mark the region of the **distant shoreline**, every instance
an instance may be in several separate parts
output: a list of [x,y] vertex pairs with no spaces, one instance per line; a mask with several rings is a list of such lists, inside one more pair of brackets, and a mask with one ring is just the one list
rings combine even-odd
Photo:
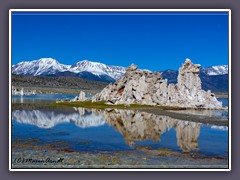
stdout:
[[228,98],[229,97],[229,93],[227,92],[213,92],[217,98]]
[[[33,76],[28,76],[18,75],[12,74],[12,85],[19,89],[23,88],[27,90],[34,90],[41,91],[41,93],[48,94],[79,94],[80,91],[83,91],[88,94],[95,94],[102,91],[109,83],[105,82],[89,80],[88,79],[84,79],[77,77],[55,77]],[[228,98],[228,92],[217,92],[211,91],[219,98]]]

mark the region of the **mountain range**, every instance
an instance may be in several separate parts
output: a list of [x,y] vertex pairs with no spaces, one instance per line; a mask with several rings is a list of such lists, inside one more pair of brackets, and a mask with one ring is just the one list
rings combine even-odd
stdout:
[[120,66],[110,66],[100,63],[96,62],[92,62],[87,60],[80,61],[72,65],[65,65],[60,63],[56,60],[51,58],[42,58],[38,60],[28,61],[24,61],[12,66],[12,73],[15,74],[21,75],[36,76],[51,76],[55,77],[64,76],[79,77],[92,80],[99,81],[109,82],[113,82],[117,79],[123,76],[125,72],[125,68]]
[[[89,61],[90,60],[83,60],[76,63],[72,65],[65,65],[60,63],[56,60],[51,58],[42,58],[38,60],[29,61],[25,61],[15,64],[17,65],[12,65],[12,74],[15,74],[29,76],[39,76],[62,77],[80,77],[86,79],[97,81],[109,82],[113,82],[117,79],[123,76],[127,68],[120,66],[110,66],[102,63]],[[202,81],[202,86],[205,91],[209,89],[215,92],[228,92],[228,65],[221,65],[219,66],[214,66],[205,68],[201,68],[200,77]],[[168,79],[168,83],[177,83],[178,70],[165,70],[162,75],[164,79]]]

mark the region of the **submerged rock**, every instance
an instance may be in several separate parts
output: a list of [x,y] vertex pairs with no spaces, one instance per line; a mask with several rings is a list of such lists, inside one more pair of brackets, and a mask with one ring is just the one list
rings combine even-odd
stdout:
[[190,59],[186,59],[185,61],[179,69],[178,81],[177,84],[171,84],[167,85],[167,79],[162,79],[162,73],[158,72],[153,73],[153,72],[145,70],[138,70],[136,65],[133,64],[127,68],[125,76],[117,80],[114,84],[110,84],[92,98],[92,102],[101,101],[107,101],[108,104],[138,104],[155,105],[168,106],[191,107],[214,108],[222,108],[222,103],[218,101],[213,93],[202,90],[201,85],[201,79],[199,78],[200,68],[200,64],[193,64]]

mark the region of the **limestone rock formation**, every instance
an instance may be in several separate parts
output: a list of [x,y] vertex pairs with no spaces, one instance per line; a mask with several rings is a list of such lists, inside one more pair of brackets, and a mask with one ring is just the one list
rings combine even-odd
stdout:
[[202,90],[201,85],[201,79],[199,78],[200,68],[200,64],[193,64],[190,59],[186,59],[186,60],[179,69],[178,81],[177,84],[171,84],[167,85],[167,79],[162,79],[162,73],[158,72],[153,73],[150,71],[142,70],[138,70],[136,65],[133,64],[127,68],[125,76],[117,80],[114,84],[110,84],[92,98],[92,102],[101,101],[105,101],[109,104],[140,104],[153,105],[168,106],[191,107],[216,108],[222,108],[222,103],[217,100],[214,94],[209,91]]
[[76,96],[74,99],[70,100],[71,102],[80,101],[85,101],[86,100],[85,93],[86,92],[81,91],[80,92],[79,96]]
[[85,101],[86,100],[85,96],[85,92],[81,91],[80,92],[79,97],[79,101]]

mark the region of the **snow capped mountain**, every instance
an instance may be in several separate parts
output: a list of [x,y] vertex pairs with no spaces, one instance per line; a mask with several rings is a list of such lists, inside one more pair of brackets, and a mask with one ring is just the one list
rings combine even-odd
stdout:
[[110,76],[115,79],[115,80],[120,78],[123,77],[126,71],[126,68],[119,66],[107,66],[107,68],[105,70],[106,73],[110,75],[108,76]]
[[101,63],[88,61],[89,60],[82,60],[84,61],[80,61],[73,65],[71,67],[72,72],[78,73],[84,71],[92,72],[92,73],[97,75],[102,74],[104,73],[104,69],[108,68],[107,67],[107,65]]
[[[68,73],[77,74],[77,76],[85,78],[87,76],[95,80],[102,79],[102,80],[106,79],[108,81],[112,81],[117,79],[123,76],[126,68],[118,66],[110,66],[97,62],[93,62],[86,60],[80,61],[75,64],[71,65],[65,65],[60,63],[56,60],[51,58],[42,58],[38,60],[28,61],[24,61],[12,66],[12,73],[15,74],[25,75],[40,76],[51,76],[55,74],[60,74],[62,75]],[[98,77],[93,77],[93,76],[97,76]]]
[[[12,66],[12,73],[14,74],[34,76],[50,76],[57,77],[64,76],[79,77],[95,81],[109,82],[113,82],[117,79],[121,78],[125,74],[126,68],[119,66],[110,66],[102,63],[89,61],[90,60],[83,60],[76,63],[72,65],[65,65],[60,63],[56,60],[51,58],[42,58],[38,60],[28,61],[24,61]],[[200,74],[201,79],[203,88],[210,89],[214,91],[226,91],[228,88],[227,83],[228,85],[228,65],[222,65],[218,66],[214,66],[206,68],[202,68]],[[168,79],[168,83],[176,83],[177,79],[178,71],[174,70],[165,70],[162,75],[164,79]]]
[[217,75],[221,75],[228,74],[228,65],[221,65],[217,66],[214,66],[206,68],[202,68],[202,72],[210,76]]
[[77,73],[87,71],[85,72],[90,72],[94,74],[95,75],[104,75],[104,74],[109,76],[116,80],[117,79],[123,76],[125,72],[125,68],[124,67],[116,66],[110,66],[97,62],[93,62],[86,60],[82,60],[84,61],[80,61],[75,64],[71,66],[71,70],[69,71]]
[[12,66],[12,73],[16,74],[27,75],[39,76],[40,75],[55,74],[53,73],[65,71],[71,66],[69,66],[61,64],[56,60],[51,58],[42,58],[38,60],[28,61],[24,61]]

